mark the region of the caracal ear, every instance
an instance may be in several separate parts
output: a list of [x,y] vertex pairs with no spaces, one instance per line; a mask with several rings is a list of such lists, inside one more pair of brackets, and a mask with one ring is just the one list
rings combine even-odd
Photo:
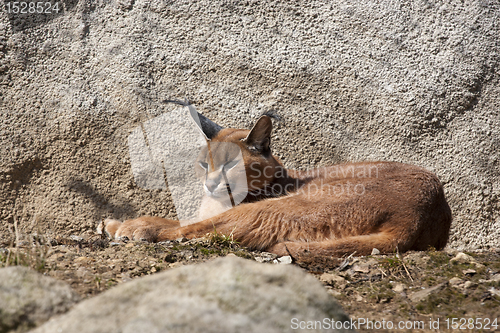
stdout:
[[249,145],[253,147],[258,151],[264,153],[269,151],[270,141],[270,137],[273,125],[270,117],[263,114],[258,120],[250,131],[248,135],[243,141]]
[[187,107],[189,111],[189,116],[194,122],[197,128],[207,141],[212,139],[224,128],[202,115],[198,113],[195,107],[186,100],[185,102],[176,100],[167,100],[163,102],[165,102],[178,104]]

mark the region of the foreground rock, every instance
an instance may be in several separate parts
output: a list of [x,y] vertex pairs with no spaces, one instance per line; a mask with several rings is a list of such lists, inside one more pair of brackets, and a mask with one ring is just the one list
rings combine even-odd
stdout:
[[[225,257],[208,263],[178,268],[120,285],[94,298],[82,302],[67,314],[48,322],[34,331],[38,333],[45,332],[107,332],[232,332],[292,332],[292,319],[296,317],[299,321],[331,319],[344,321],[349,319],[336,301],[323,288],[319,282],[299,269],[288,265],[271,265],[261,264],[235,257]],[[313,332],[322,332],[322,330],[307,330]],[[333,332],[327,329],[323,331]]]
[[47,277],[27,268],[17,266],[0,269],[0,333],[7,332],[11,330],[23,331],[40,324],[47,320],[53,315],[65,312],[80,298],[66,283]]

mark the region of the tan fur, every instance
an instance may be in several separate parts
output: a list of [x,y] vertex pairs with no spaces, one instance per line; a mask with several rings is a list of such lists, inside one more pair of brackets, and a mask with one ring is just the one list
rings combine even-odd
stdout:
[[425,250],[431,247],[442,249],[447,243],[452,218],[450,209],[446,201],[442,185],[434,174],[420,167],[394,162],[368,162],[343,164],[311,171],[301,171],[287,170],[277,158],[271,155],[268,149],[272,124],[270,117],[262,116],[252,130],[222,129],[211,141],[211,145],[220,142],[232,142],[241,148],[247,174],[248,187],[253,195],[259,190],[274,188],[276,192],[247,196],[243,203],[227,211],[194,224],[181,227],[179,222],[155,217],[143,217],[126,221],[117,228],[114,221],[106,225],[106,231],[113,236],[147,240],[155,242],[182,237],[192,238],[204,236],[216,228],[219,233],[233,234],[235,239],[250,248],[269,251],[281,255],[300,255],[304,253],[326,256],[340,256],[354,252],[358,255],[369,255],[374,247],[383,253],[402,252],[410,250]]

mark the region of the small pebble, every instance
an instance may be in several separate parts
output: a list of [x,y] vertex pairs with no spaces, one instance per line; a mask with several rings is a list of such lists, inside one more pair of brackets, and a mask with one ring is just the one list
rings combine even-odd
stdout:
[[291,256],[283,256],[277,259],[277,263],[282,264],[291,264],[292,262],[292,260]]
[[454,277],[449,280],[449,284],[453,287],[457,287],[464,282],[463,281],[463,280],[457,277]]
[[406,286],[403,284],[399,283],[397,284],[393,287],[393,291],[397,293],[401,293],[405,291],[406,290]]
[[81,242],[85,239],[84,238],[76,235],[72,235],[68,237],[70,238],[69,239],[73,240],[74,241]]
[[462,252],[459,252],[455,257],[450,260],[450,262],[467,263],[471,263],[475,262],[475,261],[473,257]]
[[475,286],[477,285],[475,284],[474,283],[470,281],[466,281],[464,284],[464,289],[468,289]]

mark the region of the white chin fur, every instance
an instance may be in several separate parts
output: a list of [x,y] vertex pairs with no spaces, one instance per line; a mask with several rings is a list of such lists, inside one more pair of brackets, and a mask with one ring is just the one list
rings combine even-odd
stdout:
[[[227,200],[229,199],[229,195],[227,191],[219,191],[211,192],[205,189],[205,192],[206,196],[216,200]],[[231,192],[234,198],[238,197],[239,198],[243,196],[243,199],[246,195],[248,193],[244,190],[239,192],[237,188],[236,190]]]

